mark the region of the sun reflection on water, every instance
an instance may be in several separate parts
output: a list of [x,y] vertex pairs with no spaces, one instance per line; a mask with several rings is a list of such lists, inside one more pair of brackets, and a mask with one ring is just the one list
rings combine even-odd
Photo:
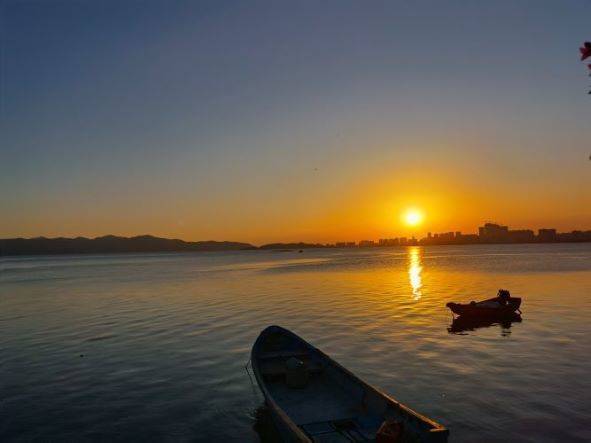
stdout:
[[409,263],[408,271],[410,284],[412,289],[413,299],[418,301],[422,295],[421,287],[422,289],[422,279],[421,274],[422,270],[421,261],[421,251],[419,247],[410,247],[408,251]]

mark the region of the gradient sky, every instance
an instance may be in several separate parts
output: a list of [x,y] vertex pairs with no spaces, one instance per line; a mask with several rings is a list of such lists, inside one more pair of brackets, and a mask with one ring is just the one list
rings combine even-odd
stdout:
[[0,7],[0,237],[129,235],[150,234],[194,240],[238,240],[259,243],[274,241],[329,241],[398,236],[412,233],[400,223],[400,212],[412,205],[425,211],[425,222],[415,233],[456,230],[473,233],[484,220],[495,220],[517,228],[591,229],[591,104],[585,67],[578,59],[578,45],[591,37],[591,1],[423,1],[409,2],[311,1],[227,2],[179,1],[3,0]]

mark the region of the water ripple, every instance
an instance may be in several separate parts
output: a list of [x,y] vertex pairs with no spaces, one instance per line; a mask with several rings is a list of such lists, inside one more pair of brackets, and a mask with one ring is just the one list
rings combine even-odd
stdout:
[[[253,424],[261,398],[244,369],[253,341],[264,326],[277,323],[294,330],[373,384],[451,428],[454,442],[491,441],[590,441],[588,407],[591,403],[591,365],[585,357],[591,353],[591,249],[589,245],[493,245],[489,246],[337,250],[307,250],[302,254],[259,251],[213,254],[140,254],[120,256],[78,256],[0,259],[0,378],[0,441],[61,440],[92,441],[166,440],[183,441],[258,441]],[[449,333],[451,319],[444,303],[452,299],[463,302],[492,295],[502,285],[524,298],[523,322]]]

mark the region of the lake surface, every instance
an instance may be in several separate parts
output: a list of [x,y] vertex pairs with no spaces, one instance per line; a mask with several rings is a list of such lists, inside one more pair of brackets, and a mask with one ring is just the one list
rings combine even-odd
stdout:
[[[249,251],[230,253],[158,254],[0,258],[0,441],[59,440],[258,441],[259,435],[253,427],[262,398],[244,368],[257,333],[270,324],[278,324],[293,330],[369,382],[407,405],[449,427],[452,442],[520,442],[591,441],[591,244],[552,244],[309,250],[303,252]],[[523,322],[449,333],[452,318],[444,303],[450,300],[462,302],[493,296],[502,287],[523,298]]]

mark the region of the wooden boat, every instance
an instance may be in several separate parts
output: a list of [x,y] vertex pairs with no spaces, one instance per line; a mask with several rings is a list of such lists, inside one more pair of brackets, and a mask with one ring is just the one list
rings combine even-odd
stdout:
[[276,426],[284,441],[295,442],[368,442],[376,441],[393,442],[446,442],[449,432],[445,427],[405,406],[363,381],[319,350],[288,330],[277,326],[270,326],[261,332],[252,349],[251,358],[253,371]]
[[518,313],[521,303],[521,298],[509,296],[501,302],[499,301],[499,297],[496,297],[479,302],[473,302],[466,304],[462,304],[450,302],[446,306],[455,314],[464,317],[487,319],[494,318],[512,317],[517,311]]

